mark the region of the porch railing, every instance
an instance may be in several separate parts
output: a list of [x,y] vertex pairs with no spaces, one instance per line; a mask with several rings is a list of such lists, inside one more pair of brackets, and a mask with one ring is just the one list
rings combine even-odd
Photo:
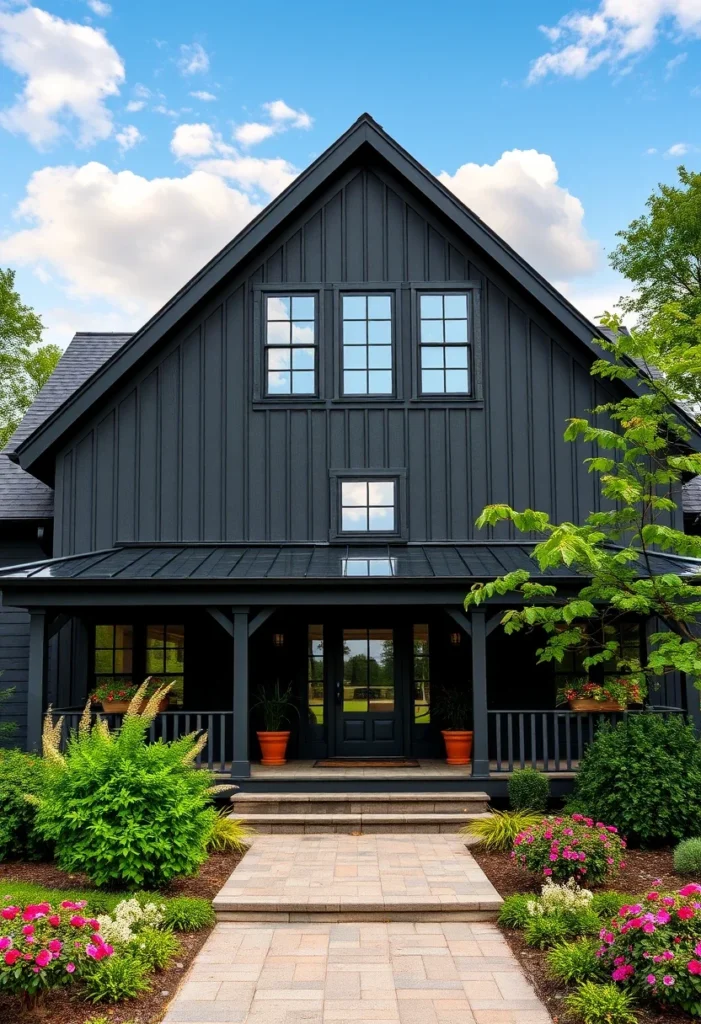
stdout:
[[[207,743],[194,762],[198,768],[204,766],[211,770],[223,773],[228,770],[228,764],[231,760],[231,739],[233,732],[233,711],[194,712],[181,710],[161,712],[157,715],[148,731],[149,742],[155,742],[160,739],[173,740],[190,733],[206,731],[208,736]],[[77,729],[83,710],[71,707],[51,709],[54,719],[64,716],[61,738],[61,749],[65,747],[70,731]],[[123,718],[122,714],[100,712],[100,717],[106,720],[111,730],[121,727]],[[91,714],[93,718],[99,713],[95,712]]]
[[[569,772],[576,771],[587,745],[592,741],[599,727],[606,722],[614,724],[631,715],[644,713],[640,711],[582,713],[559,709],[539,711],[525,710],[488,710],[490,772],[503,773],[528,766],[547,772]],[[668,715],[685,715],[684,709],[673,707],[647,707],[644,712]]]

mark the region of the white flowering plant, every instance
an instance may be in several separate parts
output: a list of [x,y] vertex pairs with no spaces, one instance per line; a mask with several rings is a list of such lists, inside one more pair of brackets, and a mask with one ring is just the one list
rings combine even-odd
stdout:
[[527,910],[531,917],[573,914],[590,909],[594,894],[589,890],[578,886],[572,877],[564,884],[557,884],[548,879],[541,889],[541,897],[527,901]]
[[118,903],[111,914],[99,916],[100,932],[113,945],[130,943],[144,928],[158,928],[163,926],[165,906],[151,902],[142,905],[135,897]]

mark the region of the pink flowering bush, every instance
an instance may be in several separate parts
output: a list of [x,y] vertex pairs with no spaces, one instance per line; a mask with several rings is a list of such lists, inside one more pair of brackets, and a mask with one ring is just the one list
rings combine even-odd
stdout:
[[679,1008],[692,1016],[701,1017],[701,885],[692,882],[671,895],[651,891],[636,904],[623,906],[616,917],[600,933],[601,945],[598,952],[602,965],[613,981],[623,986],[637,998]]
[[523,831],[516,836],[511,858],[528,870],[555,881],[566,881],[571,878],[588,886],[600,884],[609,876],[625,866],[624,857],[626,843],[613,826],[594,821],[580,814],[570,816],[546,817],[537,824]]
[[55,908],[48,903],[31,904],[22,906],[0,904],[0,1002],[3,993],[20,995],[29,1001],[44,991],[71,984],[92,964],[112,956],[113,948],[101,938],[99,921],[82,913],[86,906],[84,901],[65,901]]

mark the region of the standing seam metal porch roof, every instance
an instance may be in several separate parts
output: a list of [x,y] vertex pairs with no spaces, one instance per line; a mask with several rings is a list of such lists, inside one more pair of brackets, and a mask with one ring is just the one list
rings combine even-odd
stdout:
[[[173,582],[212,582],[226,580],[247,581],[378,580],[488,579],[524,568],[536,576],[582,579],[581,575],[561,567],[540,572],[532,557],[533,543],[493,542],[489,543],[405,545],[280,545],[129,545],[90,554],[71,556],[0,569],[0,581],[49,581],[75,583],[91,583],[112,581]],[[656,573],[673,572],[682,575],[701,575],[701,561],[657,553],[650,556]],[[348,575],[343,572],[345,559],[374,561],[380,571]]]

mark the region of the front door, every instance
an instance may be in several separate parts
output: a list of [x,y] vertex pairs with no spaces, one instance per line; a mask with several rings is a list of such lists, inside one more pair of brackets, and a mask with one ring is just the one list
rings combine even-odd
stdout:
[[334,656],[331,660],[334,667],[335,753],[338,757],[363,758],[397,756],[403,754],[403,738],[400,712],[401,696],[396,685],[395,631],[391,628],[346,628],[342,626],[335,630]]

